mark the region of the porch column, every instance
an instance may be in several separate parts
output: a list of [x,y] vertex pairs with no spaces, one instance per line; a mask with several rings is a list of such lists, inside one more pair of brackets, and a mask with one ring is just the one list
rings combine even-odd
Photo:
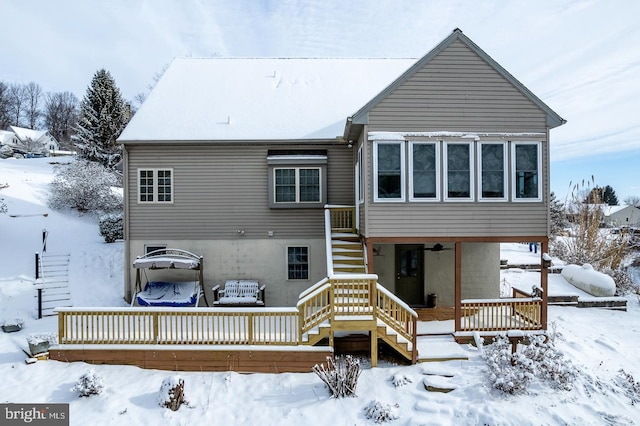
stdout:
[[543,259],[544,255],[548,250],[548,237],[540,242],[541,270],[541,280],[542,296],[541,317],[541,321],[542,329],[545,330],[547,329],[548,307],[548,269],[547,262]]
[[461,258],[461,242],[457,241],[455,243],[455,256],[454,279],[454,289],[455,311],[455,319],[454,328],[455,332],[460,331],[461,317],[462,313],[461,302]]

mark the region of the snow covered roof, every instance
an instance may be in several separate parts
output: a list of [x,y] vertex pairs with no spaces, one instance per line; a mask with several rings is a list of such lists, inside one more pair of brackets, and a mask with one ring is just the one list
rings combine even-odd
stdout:
[[25,128],[14,126],[9,126],[9,129],[14,132],[19,139],[23,141],[29,140],[33,141],[37,141],[48,132],[45,130],[36,130]]
[[16,135],[12,132],[3,130],[0,130],[0,144],[8,144],[13,142]]
[[347,117],[351,116],[390,84],[414,63],[417,59],[290,58],[180,58],[174,60],[121,135],[118,141],[225,140],[265,140],[330,139],[343,135]]

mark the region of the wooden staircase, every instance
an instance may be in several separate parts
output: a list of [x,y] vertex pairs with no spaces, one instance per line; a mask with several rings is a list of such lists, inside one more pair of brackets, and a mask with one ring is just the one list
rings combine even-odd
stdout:
[[359,237],[356,233],[348,232],[336,232],[332,230],[331,237],[331,249],[333,264],[333,269],[336,274],[345,273],[366,273],[366,268],[365,264],[363,247]]

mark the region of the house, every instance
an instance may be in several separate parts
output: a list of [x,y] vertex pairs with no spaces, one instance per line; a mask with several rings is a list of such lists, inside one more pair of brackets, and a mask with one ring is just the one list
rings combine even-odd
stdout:
[[[206,261],[204,276],[207,291],[230,280],[254,279],[266,285],[267,306],[303,308],[313,296],[332,304],[344,303],[341,314],[361,315],[377,303],[376,313],[413,312],[412,307],[449,310],[458,337],[469,337],[474,330],[546,329],[547,265],[542,258],[549,241],[549,152],[550,130],[566,122],[458,29],[420,59],[176,58],[121,135],[125,199],[125,260],[124,298],[131,301],[136,273],[131,266],[136,257],[157,249],[177,247],[201,254]],[[499,248],[500,242],[538,242],[541,247],[541,297],[521,293],[512,299],[500,299]],[[330,314],[338,330],[349,330],[357,323],[371,332],[372,358],[375,336],[387,337],[375,322],[348,322]],[[403,319],[405,339],[415,338],[415,326]],[[520,318],[515,322],[500,323],[505,315]],[[325,312],[318,304],[308,312]],[[328,285],[333,293],[319,297]]]
[[[14,148],[11,148],[17,146],[20,142],[16,135],[14,133],[10,131],[0,130],[0,146],[7,146],[12,149]],[[10,156],[12,152],[10,149],[9,154]]]
[[603,209],[604,220],[607,225],[615,227],[629,226],[630,227],[640,227],[640,208],[629,205],[621,205],[619,206],[605,206]]
[[17,139],[17,144],[14,140],[15,144],[11,147],[22,151],[35,153],[48,154],[52,151],[57,151],[59,147],[58,141],[46,130],[36,130],[14,126],[9,126],[9,130],[14,133]]

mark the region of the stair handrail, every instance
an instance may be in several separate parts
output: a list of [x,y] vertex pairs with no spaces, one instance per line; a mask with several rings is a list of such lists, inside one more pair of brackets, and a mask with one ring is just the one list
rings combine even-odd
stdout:
[[329,285],[329,278],[325,277],[313,285],[309,287],[299,294],[299,297],[298,306],[304,298],[306,300],[309,295],[319,289],[325,285]]
[[332,244],[332,235],[331,218],[331,214],[330,210],[331,206],[325,204],[325,244],[326,254],[327,272],[327,276],[332,276],[334,273],[333,267]]
[[[418,316],[416,312],[403,301],[379,283],[377,283],[376,288],[377,293],[375,301],[376,306],[375,313],[377,320],[381,321],[401,336],[406,339],[410,340],[412,345],[412,361],[414,364],[417,360],[417,322]],[[396,308],[390,312],[385,309],[385,306],[381,306],[381,300],[380,293],[394,304]],[[405,321],[400,321],[405,317]],[[402,315],[404,313],[410,316]]]

